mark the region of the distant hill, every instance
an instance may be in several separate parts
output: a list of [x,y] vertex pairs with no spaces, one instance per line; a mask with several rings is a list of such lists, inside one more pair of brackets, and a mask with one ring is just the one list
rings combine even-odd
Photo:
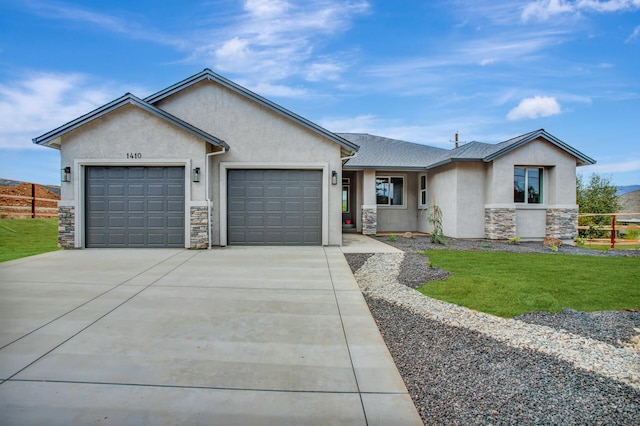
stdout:
[[640,190],[640,185],[630,185],[626,186],[620,186],[616,187],[617,191],[616,195],[620,196],[625,194],[639,190]]
[[629,213],[637,213],[637,215],[631,216],[625,216],[625,219],[629,219],[640,220],[640,189],[635,191],[626,193],[619,197],[619,201],[622,208],[621,208],[620,212]]
[[[0,187],[15,187],[20,185],[24,183],[31,183],[29,182],[25,182],[7,179],[0,178]],[[44,185],[38,184],[38,186],[42,187],[47,189],[55,194],[60,195],[60,186],[52,185]]]

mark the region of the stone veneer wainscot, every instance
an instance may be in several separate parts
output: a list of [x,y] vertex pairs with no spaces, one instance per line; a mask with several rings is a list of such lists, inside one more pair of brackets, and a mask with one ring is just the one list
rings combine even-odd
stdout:
[[67,249],[73,249],[75,246],[75,209],[71,206],[60,206],[58,209],[58,246]]
[[195,249],[204,249],[208,247],[208,230],[207,207],[200,206],[192,207],[190,209],[190,248]]
[[488,239],[505,240],[516,236],[516,208],[485,208],[485,237]]
[[550,208],[546,210],[546,236],[552,238],[563,240],[572,240],[578,233],[578,208]]
[[362,206],[362,235],[376,235],[377,231],[377,206]]

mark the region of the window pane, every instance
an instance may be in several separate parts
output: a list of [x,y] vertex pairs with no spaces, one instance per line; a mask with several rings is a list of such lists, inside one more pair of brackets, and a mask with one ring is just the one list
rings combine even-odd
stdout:
[[389,178],[391,182],[390,185],[390,191],[389,195],[391,199],[391,205],[403,205],[403,183],[404,179],[400,177]]
[[426,188],[426,176],[422,175],[424,176],[420,176],[420,188],[421,190],[425,190]]
[[349,186],[343,186],[342,191],[342,212],[345,213],[349,212]]
[[531,204],[541,204],[541,193],[542,173],[542,169],[530,168],[527,171],[527,202]]
[[421,191],[421,203],[422,205],[426,205],[427,204],[426,201],[427,196],[426,191]]
[[514,202],[519,203],[517,202],[524,203],[525,201],[525,190],[526,186],[525,181],[525,168],[514,168]]
[[376,178],[376,194],[377,204],[388,205],[389,203],[389,183],[388,178]]

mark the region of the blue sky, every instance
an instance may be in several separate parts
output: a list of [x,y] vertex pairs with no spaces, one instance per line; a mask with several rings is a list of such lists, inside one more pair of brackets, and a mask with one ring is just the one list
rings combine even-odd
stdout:
[[208,68],[335,132],[363,132],[450,148],[457,130],[462,142],[477,141],[495,143],[541,127],[599,162],[578,171],[587,176],[594,171],[611,178],[615,185],[640,184],[640,0],[494,0],[490,2],[468,0],[392,1],[372,0],[321,0],[117,1],[0,0],[0,177],[49,184],[59,184],[59,151],[33,145],[31,139],[128,92],[144,97]]

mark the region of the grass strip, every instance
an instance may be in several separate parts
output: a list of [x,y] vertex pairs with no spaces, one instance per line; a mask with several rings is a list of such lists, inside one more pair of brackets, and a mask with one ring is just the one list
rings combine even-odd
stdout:
[[457,251],[436,250],[423,252],[433,265],[452,273],[445,281],[432,281],[417,289],[425,295],[480,311],[507,318],[533,311],[560,312],[564,307],[580,311],[594,311],[636,309],[640,307],[640,284],[638,280],[640,269],[640,257],[602,257],[571,255]]
[[52,251],[59,249],[57,245],[58,223],[58,218],[36,218],[34,219],[0,219],[0,262],[16,259]]

